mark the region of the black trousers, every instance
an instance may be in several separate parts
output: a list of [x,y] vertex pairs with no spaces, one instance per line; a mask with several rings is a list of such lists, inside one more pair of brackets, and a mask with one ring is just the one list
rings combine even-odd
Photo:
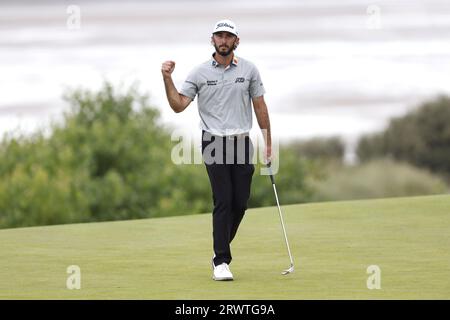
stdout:
[[252,160],[253,154],[253,146],[249,136],[227,137],[215,136],[203,130],[202,135],[202,153],[212,190],[214,207],[213,212],[213,246],[215,254],[214,264],[219,265],[224,262],[230,264],[232,259],[230,244],[234,238],[247,208],[248,200],[250,196],[252,177],[255,170]]

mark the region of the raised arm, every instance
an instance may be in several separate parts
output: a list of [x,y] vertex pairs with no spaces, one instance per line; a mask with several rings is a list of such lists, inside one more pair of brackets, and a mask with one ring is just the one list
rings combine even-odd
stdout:
[[177,113],[182,112],[189,105],[192,100],[191,98],[183,95],[178,92],[173,82],[171,75],[174,70],[175,66],[175,61],[165,61],[162,65],[161,71],[162,73],[167,97],[170,107]]

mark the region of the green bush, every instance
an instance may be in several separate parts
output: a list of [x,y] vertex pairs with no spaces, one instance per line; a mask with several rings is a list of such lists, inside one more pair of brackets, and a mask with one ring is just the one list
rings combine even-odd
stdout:
[[[46,136],[40,131],[30,136],[4,137],[0,145],[0,227],[11,227],[153,217],[167,215],[203,212],[209,208],[205,200],[209,195],[209,185],[204,182],[204,172],[197,168],[187,169],[173,164],[170,159],[172,144],[169,130],[158,123],[159,113],[148,104],[148,97],[139,95],[133,87],[123,94],[116,92],[107,82],[97,94],[86,90],[76,90],[66,95],[66,99],[71,105],[70,111],[65,113],[63,124],[52,124],[50,136]],[[187,181],[199,181],[193,186],[187,187]]]
[[299,157],[308,159],[321,160],[342,162],[345,150],[345,146],[341,138],[337,137],[325,138],[318,137],[305,140],[299,140],[291,142],[286,144],[286,148],[290,149]]
[[[279,166],[278,171],[274,176],[280,203],[285,204],[291,204],[309,202],[314,198],[314,191],[311,186],[313,181],[324,176],[324,167],[321,162],[308,159],[298,156],[295,150],[292,149],[291,146],[280,146],[279,153]],[[262,165],[259,163],[255,165],[255,172],[252,184],[252,193],[249,202],[249,207],[272,206],[276,204],[270,178],[269,175],[260,175]]]
[[383,132],[373,135],[363,137],[358,144],[357,153],[360,160],[365,161],[381,157],[391,157],[396,160],[408,162],[416,166],[429,169],[434,172],[443,174],[450,178],[450,98],[442,96],[435,100],[425,103],[416,110],[403,117],[392,119],[387,129]]
[[425,170],[417,168],[407,163],[399,163],[389,159],[377,159],[352,167],[333,167],[328,174],[326,178],[316,182],[313,184],[316,192],[315,199],[317,201],[359,199],[424,195],[447,193],[449,188],[440,178]]

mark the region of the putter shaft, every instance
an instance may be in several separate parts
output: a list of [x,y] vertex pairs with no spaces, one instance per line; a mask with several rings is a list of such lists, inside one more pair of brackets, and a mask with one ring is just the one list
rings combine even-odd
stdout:
[[284,271],[282,274],[286,274],[290,273],[294,271],[294,264],[291,252],[290,247],[287,236],[286,228],[285,227],[281,209],[276,188],[275,183],[271,169],[271,165],[270,161],[267,165],[267,166],[269,170],[270,177],[272,184],[275,196],[279,214],[280,220],[282,227],[283,232],[285,241],[289,256],[290,260],[290,268]]
[[291,265],[292,268],[294,264],[292,256],[289,243],[288,241],[287,234],[284,223],[284,220],[282,215],[281,208],[279,202],[275,184],[273,182],[273,187],[277,204],[280,219],[282,227],[285,240],[289,256]]

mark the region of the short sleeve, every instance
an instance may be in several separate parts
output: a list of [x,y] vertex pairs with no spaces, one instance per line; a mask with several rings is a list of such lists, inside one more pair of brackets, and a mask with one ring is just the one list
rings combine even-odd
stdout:
[[186,79],[182,85],[180,92],[182,95],[190,97],[192,99],[194,99],[198,92],[197,75],[196,69],[193,69],[188,75]]
[[261,96],[265,94],[265,90],[259,71],[256,67],[257,66],[253,66],[253,69],[250,81],[250,85],[249,89],[251,98],[257,97]]

